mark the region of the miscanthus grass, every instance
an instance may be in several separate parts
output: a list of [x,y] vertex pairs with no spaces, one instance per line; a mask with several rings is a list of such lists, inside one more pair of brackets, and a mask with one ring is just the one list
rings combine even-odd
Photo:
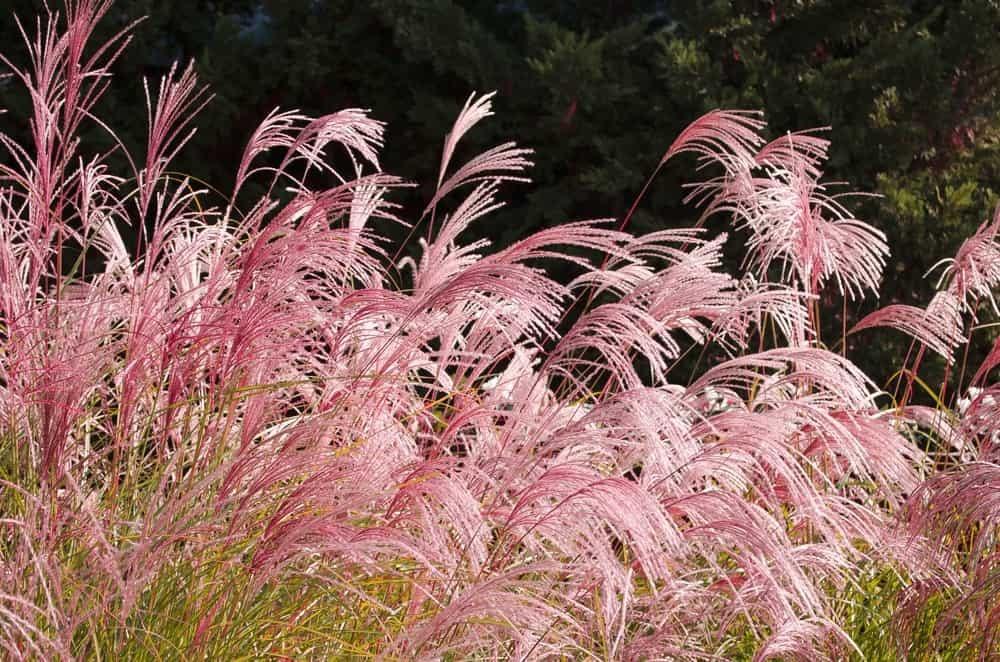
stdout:
[[[401,218],[391,193],[405,182],[380,171],[383,125],[358,108],[318,117],[276,110],[253,132],[228,196],[172,174],[169,163],[191,136],[195,114],[208,99],[189,66],[147,86],[149,132],[145,154],[128,155],[126,172],[111,172],[107,156],[82,152],[79,130],[104,125],[94,112],[129,30],[100,45],[89,39],[110,3],[80,0],[24,29],[30,64],[9,69],[31,98],[30,145],[0,136],[6,155],[0,170],[0,649],[8,659],[845,659],[994,659],[1000,654],[997,531],[1000,514],[1000,340],[978,366],[964,352],[971,335],[989,332],[1000,275],[999,216],[984,224],[939,271],[938,295],[924,307],[896,304],[878,309],[832,340],[820,334],[824,309],[875,297],[889,251],[881,232],[855,217],[821,179],[828,142],[812,131],[764,141],[758,114],[717,110],[696,121],[665,150],[664,161],[692,153],[709,174],[692,184],[689,201],[729,223],[746,259],[735,274],[722,267],[727,236],[686,228],[633,236],[625,218],[568,222],[497,250],[465,233],[501,205],[499,188],[525,179],[531,152],[508,142],[462,162],[460,141],[491,113],[491,96],[470,96],[444,142],[439,174],[420,217]],[[851,361],[847,346],[880,326],[913,338],[893,384],[877,386]],[[927,385],[919,369],[935,354],[948,364],[958,390]],[[413,258],[374,233],[385,222],[409,226]],[[566,262],[570,278],[556,283],[541,266]],[[917,405],[926,390],[938,405]]]

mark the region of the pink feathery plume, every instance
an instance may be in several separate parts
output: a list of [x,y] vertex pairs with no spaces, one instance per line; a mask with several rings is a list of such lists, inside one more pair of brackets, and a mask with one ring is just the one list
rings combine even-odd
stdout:
[[719,490],[707,490],[674,500],[671,504],[672,513],[684,516],[691,524],[683,532],[685,538],[708,560],[716,552],[725,548],[740,571],[735,581],[723,581],[717,588],[735,592],[735,598],[728,608],[736,613],[751,608],[755,617],[773,626],[788,619],[796,619],[798,614],[817,616],[827,613],[824,596],[807,576],[809,568],[795,562],[793,546],[782,528],[775,526],[773,517],[759,506],[743,500],[739,496]]
[[[750,135],[743,136],[743,141],[731,139],[738,146],[718,157],[726,163],[726,174],[693,186],[685,201],[706,206],[703,217],[719,213],[732,214],[738,228],[747,228],[751,234],[746,260],[764,279],[771,264],[781,263],[781,278],[798,277],[801,288],[815,295],[826,280],[836,280],[841,291],[852,296],[866,289],[876,291],[888,250],[884,235],[876,229],[854,218],[835,196],[827,194],[819,180],[828,142],[804,132],[799,134],[789,134],[748,155]],[[710,132],[711,139],[699,148],[704,158],[718,150],[718,144],[729,144]]]
[[884,235],[873,227],[856,219],[833,197],[826,194],[823,187],[800,166],[798,170],[777,170],[766,178],[754,178],[752,186],[733,190],[729,204],[740,223],[751,231],[748,260],[764,274],[769,266],[776,261],[781,263],[783,276],[790,271],[798,277],[803,287],[815,295],[824,282],[830,279],[836,280],[842,292],[853,297],[866,289],[876,292],[888,251]]
[[168,165],[178,153],[194,136],[196,129],[192,128],[185,133],[185,129],[193,122],[196,116],[212,99],[204,87],[199,89],[192,62],[179,75],[175,62],[168,73],[161,79],[156,102],[152,102],[148,84],[144,81],[149,131],[144,170],[139,174],[140,208],[141,214],[145,216],[155,188]]
[[992,220],[982,224],[973,236],[964,241],[953,258],[942,261],[946,266],[939,282],[948,279],[948,289],[962,302],[964,307],[968,310],[970,296],[989,301],[995,311],[1000,311],[993,296],[993,290],[1000,282],[1000,206],[998,206]]
[[[960,576],[945,583],[946,591],[936,596],[945,598],[943,611],[935,624],[935,630],[940,632],[959,621],[970,624],[972,637],[968,644],[970,658],[976,651],[980,660],[987,660],[1000,642],[1000,606],[996,599],[1000,586],[1000,574],[997,569],[1000,558],[995,544],[1000,530],[1000,465],[989,461],[968,463],[946,472],[942,472],[927,479],[910,498],[906,521],[914,537],[924,537],[937,542],[943,552],[957,562]],[[893,620],[893,626],[900,640],[904,642],[911,638],[920,609],[936,592],[930,591],[915,596],[915,604],[899,611]]]
[[755,156],[755,161],[758,165],[766,167],[775,167],[790,171],[802,170],[814,178],[819,178],[822,173],[820,166],[825,162],[827,158],[830,141],[811,134],[829,129],[829,127],[822,128],[796,132],[790,132],[766,144]]
[[280,112],[275,107],[254,131],[246,145],[236,174],[233,198],[240,191],[247,179],[259,172],[267,170],[264,166],[252,167],[257,157],[273,149],[288,149],[295,145],[302,125],[310,121],[308,117],[296,110]]
[[105,271],[113,272],[119,268],[128,272],[132,271],[132,264],[123,239],[118,228],[120,223],[127,225],[130,219],[123,211],[122,202],[117,194],[117,190],[123,182],[122,178],[111,175],[106,167],[95,160],[85,166],[82,163],[78,173],[79,183],[78,200],[75,205],[78,211],[81,228],[79,239],[93,242],[94,247],[101,252],[106,261]]
[[494,181],[480,183],[445,220],[432,243],[422,242],[423,252],[417,265],[410,259],[404,258],[400,265],[410,264],[415,267],[415,290],[424,291],[442,283],[480,260],[482,256],[475,252],[490,245],[487,240],[481,240],[461,246],[456,246],[456,239],[471,223],[503,206],[503,203],[496,201],[497,186]]
[[614,219],[594,219],[565,223],[558,227],[543,229],[494,253],[491,259],[503,262],[529,263],[541,259],[556,259],[576,265],[588,270],[593,270],[593,264],[586,258],[557,247],[574,247],[606,254],[622,255],[626,249],[622,246],[631,242],[632,238],[625,234],[604,227]]
[[969,456],[982,461],[1000,462],[1000,427],[996,422],[1000,416],[1000,384],[993,384],[985,388],[970,387],[966,397],[959,400],[958,409],[960,416],[959,433],[955,435],[963,445],[968,444],[970,449],[960,447],[958,450],[965,450],[960,459],[970,459]]
[[321,160],[324,148],[331,143],[338,143],[347,149],[349,154],[357,153],[379,171],[378,151],[383,145],[384,123],[369,117],[366,109],[349,108],[316,118],[309,122],[301,131],[293,144],[292,149],[305,158],[312,167],[322,165]]
[[984,384],[989,373],[994,369],[1000,365],[1000,338],[996,338],[991,349],[978,368],[972,380],[972,384]]
[[[790,619],[778,625],[774,632],[769,635],[753,657],[754,662],[763,662],[767,660],[799,660],[803,662],[812,662],[816,660],[831,660],[843,659],[845,650],[850,649],[859,654],[863,654],[847,633],[830,618],[811,618],[809,619]],[[817,652],[827,650],[825,655],[817,657]]]
[[467,183],[490,181],[497,183],[501,181],[529,181],[525,178],[516,174],[531,166],[532,162],[526,158],[533,150],[519,148],[512,142],[501,144],[485,151],[474,157],[460,167],[445,180],[445,176],[458,142],[470,129],[483,119],[492,115],[492,103],[494,92],[476,98],[475,92],[469,96],[445,140],[435,194],[425,208],[422,217],[433,211],[439,202],[452,191]]
[[850,329],[849,334],[866,329],[878,327],[887,327],[899,330],[909,335],[940,355],[950,363],[954,362],[954,349],[965,341],[963,333],[964,323],[961,315],[960,300],[948,292],[938,292],[926,309],[900,304],[892,304],[879,309],[867,315]]
[[465,184],[486,181],[500,182],[504,181],[527,182],[527,178],[516,174],[524,171],[533,164],[526,156],[533,154],[531,149],[518,148],[513,141],[496,146],[477,155],[464,164],[442,183],[426,207],[424,214],[432,210],[446,195]]
[[[304,180],[311,169],[330,173],[344,185],[349,180],[335,170],[327,161],[326,149],[332,143],[338,144],[345,149],[354,166],[355,174],[361,177],[361,165],[358,161],[358,156],[379,171],[378,151],[383,145],[384,123],[369,117],[368,110],[349,108],[313,119],[296,111],[281,112],[273,111],[255,131],[245,150],[239,167],[234,195],[250,176],[260,172],[271,172],[270,193],[281,177],[288,179],[296,191],[310,190]],[[275,148],[285,149],[285,154],[277,167],[250,167],[258,156]],[[292,165],[303,164],[302,172],[293,172]]]
[[465,472],[453,469],[458,463],[442,460],[432,461],[419,465],[411,473],[404,475],[386,509],[387,519],[394,524],[403,523],[423,541],[430,542],[439,555],[437,560],[450,568],[466,568],[468,572],[477,575],[484,570],[489,558],[490,528],[483,517],[479,501],[469,488]]
[[753,111],[734,111],[712,110],[692,123],[681,132],[661,158],[661,165],[679,153],[690,152],[696,154],[703,165],[713,161],[720,162],[729,169],[742,170],[752,168],[755,164],[755,157],[758,147],[764,142],[759,133],[766,123],[759,119],[760,113]]
[[458,143],[464,135],[483,119],[492,115],[492,100],[497,92],[490,92],[477,98],[474,91],[470,95],[445,138],[439,170],[437,184],[437,189],[440,189],[455,149]]
[[524,490],[514,496],[514,502],[510,509],[497,510],[492,515],[522,543],[541,549],[549,543],[570,559],[590,546],[582,535],[602,525],[610,526],[621,540],[626,540],[647,577],[654,580],[670,581],[669,554],[663,554],[664,550],[679,552],[682,547],[680,535],[673,523],[667,519],[651,494],[623,478],[605,478],[588,467],[563,463],[549,468]]
[[804,292],[786,286],[759,282],[750,273],[740,283],[736,292],[737,301],[714,325],[721,343],[731,341],[739,349],[746,350],[749,346],[750,334],[755,331],[762,336],[768,333],[770,323],[779,331],[789,346],[805,346],[813,333],[809,321],[807,302],[814,298]]
[[[725,111],[715,110],[706,114],[685,128],[668,149],[658,164],[657,171],[671,158],[679,153],[690,152],[698,155],[699,170],[713,162],[721,164],[724,170],[723,174],[688,186],[690,190],[684,199],[684,203],[692,203],[698,206],[708,203],[701,220],[715,213],[734,209],[730,203],[735,189],[748,189],[748,182],[752,180],[752,171],[758,166],[755,155],[764,141],[759,132],[765,125],[764,121],[753,118],[757,113],[746,111]],[[651,177],[625,217],[625,222],[629,219],[652,181]]]
[[876,388],[871,379],[849,360],[830,351],[809,347],[789,348],[774,349],[734,358],[709,369],[688,388],[692,392],[699,392],[711,387],[747,393],[749,402],[760,399],[767,401],[807,395],[813,403],[864,411],[872,409]]
[[537,561],[503,571],[458,590],[432,617],[410,628],[407,636],[394,642],[392,649],[410,659],[434,659],[442,653],[471,657],[495,647],[498,658],[530,659],[535,656],[546,657],[567,650],[582,635],[577,619],[554,599],[563,597],[558,594],[548,595],[544,593],[545,585],[531,575],[544,577],[558,568],[559,564]]
[[[936,439],[940,441],[964,459],[970,459],[968,437],[961,420],[957,420],[950,410],[920,405],[908,405],[899,410],[899,424],[902,431],[908,427],[917,432],[927,431]],[[958,404],[960,414],[962,409],[961,399]]]

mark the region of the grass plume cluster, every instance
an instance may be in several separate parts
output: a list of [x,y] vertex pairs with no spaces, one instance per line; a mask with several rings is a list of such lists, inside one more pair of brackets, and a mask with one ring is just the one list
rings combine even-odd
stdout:
[[[747,251],[739,274],[722,269],[726,237],[691,228],[634,236],[613,219],[570,222],[494,251],[465,232],[498,207],[500,186],[524,179],[531,152],[510,142],[458,163],[462,136],[491,114],[490,96],[471,96],[445,140],[438,179],[421,218],[399,218],[390,193],[405,182],[379,170],[383,125],[355,108],[316,118],[275,110],[252,135],[228,197],[171,174],[169,162],[189,139],[194,114],[207,99],[191,68],[174,71],[150,91],[147,154],[129,157],[131,173],[110,173],[104,156],[80,153],[79,128],[100,122],[93,112],[128,31],[101,46],[88,43],[109,2],[76,0],[25,34],[31,64],[12,75],[32,95],[31,145],[0,137],[7,152],[0,191],[0,650],[10,659],[690,659],[993,658],[999,654],[1000,390],[1000,340],[980,366],[955,362],[960,389],[935,392],[936,408],[913,403],[928,350],[952,364],[973,332],[983,333],[1000,277],[1000,215],[984,225],[943,268],[938,295],[924,308],[895,304],[875,311],[830,345],[819,334],[827,301],[875,296],[889,251],[880,232],[856,218],[820,180],[828,143],[812,131],[764,142],[760,117],[745,112],[709,112],[678,137],[663,157],[693,154],[716,175],[692,185],[690,201],[729,221]],[[878,387],[849,359],[848,340],[884,326],[914,337],[892,394]],[[408,225],[420,251],[412,258],[374,234],[376,221]],[[542,267],[557,259],[575,270],[569,282],[555,282]],[[246,210],[234,203],[251,180],[264,194]]]

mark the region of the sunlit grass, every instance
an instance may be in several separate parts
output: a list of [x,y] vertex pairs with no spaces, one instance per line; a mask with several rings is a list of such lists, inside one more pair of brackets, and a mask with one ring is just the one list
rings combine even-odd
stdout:
[[[1000,216],[982,226],[948,264],[938,297],[926,308],[895,305],[875,310],[831,345],[821,334],[826,309],[874,296],[889,252],[879,231],[854,217],[820,179],[828,143],[807,131],[766,142],[757,113],[715,110],[694,122],[665,151],[663,161],[694,154],[710,174],[693,188],[691,201],[730,220],[733,237],[676,229],[634,237],[624,219],[568,222],[496,251],[465,233],[500,204],[500,186],[524,179],[531,151],[506,142],[453,167],[462,136],[492,113],[491,95],[469,97],[445,142],[438,182],[417,220],[397,218],[391,191],[404,183],[377,168],[384,126],[356,108],[313,119],[297,112],[271,113],[249,140],[231,195],[180,177],[168,168],[204,98],[191,69],[173,70],[150,98],[149,152],[118,177],[72,138],[94,119],[102,82],[128,31],[102,50],[87,41],[109,5],[83,0],[40,26],[31,69],[15,73],[34,99],[33,145],[8,147],[0,210],[0,648],[9,659],[179,660],[840,659],[987,660],[1000,655],[997,546],[1000,507],[998,343],[980,366],[961,366],[958,393],[927,383],[919,369],[931,360],[951,362],[972,333],[990,330],[988,298],[1000,283]],[[883,390],[851,361],[845,341],[880,327],[911,336],[915,347]],[[409,224],[416,258],[374,234],[374,221]],[[747,262],[731,274],[722,260],[726,241],[742,241]],[[233,204],[249,180],[266,193],[246,210]],[[575,275],[558,283],[540,265],[564,261]],[[127,247],[121,230],[131,224],[138,244]]]

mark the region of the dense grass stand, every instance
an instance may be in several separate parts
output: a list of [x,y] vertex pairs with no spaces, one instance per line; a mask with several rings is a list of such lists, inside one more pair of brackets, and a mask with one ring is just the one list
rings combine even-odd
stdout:
[[[4,141],[0,217],[0,646],[9,659],[803,659],[997,659],[1000,618],[997,530],[1000,513],[1000,340],[981,365],[971,365],[960,350],[972,334],[996,334],[994,295],[1000,279],[999,216],[984,225],[941,270],[938,295],[924,308],[893,304],[847,324],[862,297],[874,297],[890,251],[879,231],[859,220],[820,181],[828,143],[812,131],[763,140],[764,122],[754,113],[714,111],[693,123],[665,152],[664,160],[696,157],[705,174],[691,189],[690,202],[731,223],[732,237],[682,228],[633,237],[614,219],[577,221],[545,230],[497,252],[466,234],[500,203],[498,188],[525,175],[530,152],[507,142],[461,163],[461,138],[491,112],[491,95],[470,97],[445,141],[439,176],[420,219],[398,218],[390,199],[401,180],[379,171],[383,125],[356,108],[316,118],[275,110],[251,136],[231,194],[225,195],[172,173],[168,163],[189,138],[194,115],[207,99],[191,68],[177,69],[149,92],[149,149],[124,172],[110,172],[104,156],[80,152],[80,128],[106,128],[94,114],[111,63],[128,41],[128,30],[102,46],[88,42],[108,3],[76,0],[25,37],[32,61],[12,79],[32,93],[31,145]],[[911,335],[914,347],[892,383],[878,387],[852,363],[848,350],[878,326]],[[935,360],[948,364],[952,391],[923,382],[919,368]],[[726,241],[742,241],[747,259],[739,274],[720,269]],[[412,240],[390,247],[373,229],[386,222],[409,224]],[[840,338],[821,338],[822,317],[845,313]],[[542,267],[555,259],[572,265],[572,279],[556,283]],[[264,193],[250,206],[235,203],[250,180]],[[125,226],[132,226],[138,245],[126,246]]]

